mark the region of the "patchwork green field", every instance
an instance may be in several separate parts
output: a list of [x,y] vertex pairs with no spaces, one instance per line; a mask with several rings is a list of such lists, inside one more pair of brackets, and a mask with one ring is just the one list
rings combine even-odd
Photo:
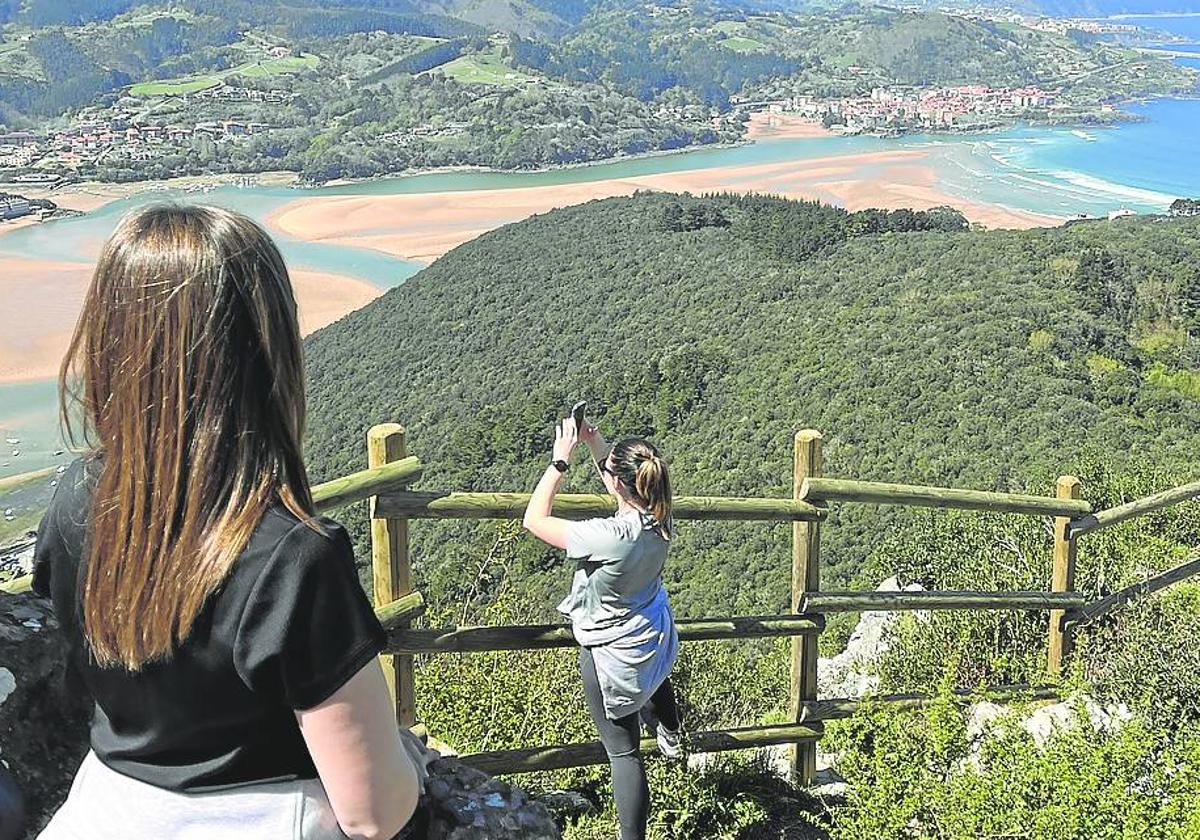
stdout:
[[218,85],[228,76],[237,75],[249,78],[261,78],[278,75],[284,75],[316,68],[320,62],[320,58],[312,54],[305,53],[299,56],[287,56],[257,61],[247,62],[224,71],[189,77],[135,84],[128,89],[131,95],[140,97],[159,96],[177,96],[201,91]]
[[460,83],[467,84],[482,84],[513,87],[521,85],[539,77],[518,70],[506,63],[496,51],[462,56],[429,72],[439,73]]

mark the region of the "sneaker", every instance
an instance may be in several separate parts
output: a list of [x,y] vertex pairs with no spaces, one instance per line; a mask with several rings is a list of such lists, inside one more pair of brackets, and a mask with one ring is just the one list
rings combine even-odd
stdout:
[[656,739],[661,755],[669,759],[676,759],[681,757],[683,753],[683,745],[682,730],[668,730],[660,721],[656,728]]

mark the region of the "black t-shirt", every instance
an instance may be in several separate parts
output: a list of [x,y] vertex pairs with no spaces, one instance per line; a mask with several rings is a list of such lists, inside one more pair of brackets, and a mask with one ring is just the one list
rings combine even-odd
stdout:
[[148,664],[136,673],[117,667],[98,667],[89,655],[83,633],[78,585],[89,504],[96,466],[77,460],[65,473],[38,531],[33,588],[42,595],[51,594],[73,661],[96,704],[89,740],[99,759],[119,773],[168,789],[195,792],[263,782],[315,778],[317,774],[293,713],[324,702],[384,648],[385,634],[359,583],[348,536],[337,523],[320,518],[325,534],[316,533],[279,504],[268,511],[222,584],[201,610],[190,634],[169,660]]

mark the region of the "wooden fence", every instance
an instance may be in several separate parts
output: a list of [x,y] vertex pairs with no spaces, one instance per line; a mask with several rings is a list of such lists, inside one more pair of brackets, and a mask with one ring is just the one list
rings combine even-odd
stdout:
[[[708,752],[782,744],[792,745],[792,766],[797,782],[812,783],[817,745],[825,721],[850,716],[862,700],[817,697],[818,640],[828,613],[849,611],[964,610],[1047,610],[1047,669],[1050,676],[1060,676],[1076,626],[1100,618],[1125,603],[1200,572],[1200,557],[1093,603],[1074,589],[1076,547],[1079,537],[1139,515],[1200,496],[1200,481],[1101,512],[1082,499],[1080,481],[1070,475],[1059,478],[1054,497],[834,479],[822,477],[822,435],[807,429],[794,436],[793,498],[675,497],[674,516],[679,519],[792,522],[793,563],[791,612],[783,615],[685,618],[677,622],[681,641],[789,637],[793,638],[789,721],[781,724],[688,734],[694,752]],[[576,644],[567,624],[414,628],[411,623],[425,612],[424,599],[413,589],[407,530],[411,519],[509,519],[522,517],[530,494],[435,492],[407,489],[421,474],[420,460],[407,454],[403,427],[387,423],[368,430],[368,469],[313,487],[314,502],[321,513],[368,499],[372,524],[372,561],[376,612],[388,633],[385,673],[400,725],[415,726],[414,655],[570,647]],[[1048,591],[832,591],[820,589],[820,536],[830,503],[859,503],[952,508],[1054,518],[1054,546],[1051,585]],[[602,763],[607,760],[599,741],[487,752],[463,756],[464,761],[490,773],[515,773]],[[556,499],[554,514],[573,519],[612,514],[616,505],[607,495],[563,494]],[[1054,689],[996,685],[982,694],[996,700],[1054,698]],[[930,702],[926,694],[876,696],[871,700],[910,709]],[[29,588],[28,577],[0,586],[0,591],[19,592]],[[641,744],[647,752],[658,749],[651,738]],[[981,692],[962,692],[964,700]]]

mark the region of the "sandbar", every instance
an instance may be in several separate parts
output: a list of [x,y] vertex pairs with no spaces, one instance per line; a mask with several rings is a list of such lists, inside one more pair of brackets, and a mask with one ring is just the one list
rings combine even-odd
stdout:
[[900,149],[780,162],[700,169],[580,183],[507,189],[385,195],[308,197],[284,205],[268,217],[268,226],[299,239],[375,249],[404,259],[428,262],[487,231],[556,208],[646,190],[701,193],[712,192],[763,193],[833,202],[852,210],[874,207],[885,209],[924,209],[945,205],[957,207],[972,221],[992,228],[1024,228],[1060,225],[1060,218],[956,199],[938,189],[938,176],[922,150]]
[[[55,377],[76,323],[93,267],[91,263],[32,259],[0,254],[0,384],[43,380]],[[367,304],[381,294],[382,290],[364,281],[336,274],[294,269],[291,275],[299,307],[301,333],[308,334]]]

